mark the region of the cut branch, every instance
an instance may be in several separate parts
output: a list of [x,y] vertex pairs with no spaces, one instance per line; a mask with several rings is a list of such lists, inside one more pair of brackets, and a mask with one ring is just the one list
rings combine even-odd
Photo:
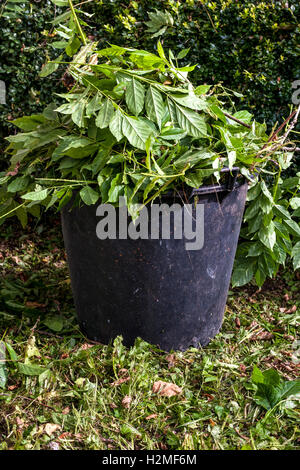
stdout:
[[225,112],[224,111],[224,115],[230,119],[250,129],[251,129],[251,126],[247,124],[233,116],[232,116],[229,114]]

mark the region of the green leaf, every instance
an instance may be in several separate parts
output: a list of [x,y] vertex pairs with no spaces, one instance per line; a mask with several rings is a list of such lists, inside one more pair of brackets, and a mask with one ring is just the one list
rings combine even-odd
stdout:
[[5,345],[10,357],[10,358],[13,362],[18,361],[18,356],[11,345],[9,345],[11,344],[6,342]]
[[101,101],[101,97],[97,92],[90,102],[89,101],[86,107],[86,115],[89,116],[90,116],[100,109],[102,105]]
[[0,361],[0,388],[4,389],[6,386],[8,378],[7,369],[7,367],[5,365],[5,363],[1,362],[1,358]]
[[194,91],[196,95],[200,95],[205,94],[208,92],[212,85],[201,85],[197,87]]
[[109,123],[113,116],[114,112],[114,107],[111,101],[112,100],[106,99],[103,104],[98,114],[95,122],[97,127],[101,129],[108,127]]
[[273,198],[264,181],[261,181],[260,186],[261,184],[261,189],[263,193],[270,202],[272,205],[274,202]]
[[186,48],[182,50],[182,52],[181,50],[177,56],[178,59],[182,59],[183,58],[189,53],[190,49],[191,48]]
[[287,229],[291,234],[296,236],[300,236],[300,229],[299,224],[292,220],[283,220],[283,224],[285,225]]
[[157,50],[159,55],[162,59],[166,60],[166,58],[162,45],[160,41],[158,41],[157,46]]
[[46,318],[43,322],[49,329],[56,332],[60,332],[63,329],[64,323],[62,316],[56,315],[54,316],[53,316]]
[[262,269],[261,271],[260,266],[255,273],[255,280],[258,286],[258,287],[262,287],[266,279],[266,274]]
[[86,101],[82,99],[75,104],[72,114],[72,119],[75,124],[79,127],[84,127],[84,119],[85,113]]
[[20,373],[27,376],[37,376],[46,371],[47,369],[44,367],[37,365],[21,363],[18,363],[17,365]]
[[70,57],[71,57],[77,52],[81,45],[81,41],[76,37],[78,36],[74,36],[74,37],[70,39],[65,49],[66,54]]
[[299,208],[300,206],[300,197],[295,197],[290,200],[290,206],[295,210]]
[[34,201],[40,201],[45,200],[48,194],[48,189],[44,189],[42,190],[33,191],[21,196],[24,199]]
[[278,204],[275,204],[273,208],[274,213],[281,218],[286,219],[291,219],[291,216],[287,209],[283,206]]
[[169,95],[171,99],[182,106],[195,110],[200,110],[198,111],[204,110],[208,107],[207,106],[205,99],[199,98],[198,96],[191,92],[187,95],[171,94]]
[[0,341],[0,388],[4,389],[6,386],[8,377],[6,363],[6,357],[5,359],[6,354],[6,350],[5,343],[2,341]]
[[264,376],[261,370],[255,365],[254,365],[251,377],[252,382],[257,385],[259,383],[264,383],[265,379],[264,380]]
[[293,266],[295,270],[299,268],[300,268],[300,241],[298,241],[293,247],[291,255],[293,259]]
[[248,260],[243,262],[242,261],[238,262],[236,266],[233,271],[232,280],[231,278],[232,285],[233,287],[237,287],[242,286],[250,282],[254,275],[255,261],[252,262]]
[[267,410],[272,410],[275,406],[293,396],[298,397],[300,393],[300,380],[290,381],[283,381],[278,372],[274,369],[269,369],[263,372],[261,372],[255,365],[252,374],[252,381],[256,387],[255,402]]
[[149,136],[153,133],[153,129],[143,121],[137,118],[132,117],[124,116],[122,124],[122,131],[132,146],[140,149],[145,151],[145,144]]
[[165,112],[165,108],[162,96],[160,92],[154,87],[150,86],[147,91],[145,105],[148,117],[152,120],[157,123],[159,128],[161,129],[161,125]]
[[41,114],[36,114],[38,115],[25,116],[16,119],[12,121],[12,123],[21,129],[25,131],[30,131],[35,129],[40,125],[46,122],[46,121],[45,117]]
[[[253,116],[252,116],[251,112],[250,114],[247,110],[241,110],[233,114],[234,117],[247,124],[250,124]],[[230,126],[231,125],[236,126],[240,126],[240,124],[234,121],[229,119]]]
[[28,176],[22,176],[15,178],[12,182],[11,181],[7,187],[7,191],[10,192],[14,193],[17,192],[24,190],[28,185],[30,181],[30,177]]
[[216,154],[215,153],[204,148],[205,149],[198,149],[194,148],[189,150],[175,160],[174,164],[176,168],[184,168],[189,162],[190,168],[191,168],[201,161],[204,160],[212,160],[213,158]]
[[179,125],[182,129],[186,130],[188,134],[194,137],[199,138],[207,136],[207,127],[204,118],[195,112],[184,107],[180,106],[176,103],[175,105],[176,109],[176,113]]
[[263,225],[260,229],[258,233],[258,236],[261,242],[268,248],[272,251],[275,243],[276,243],[276,235],[274,223],[271,221],[267,226]]
[[285,179],[282,183],[281,186],[282,189],[292,189],[296,187],[300,184],[300,177],[298,176],[299,177],[295,176],[297,177],[293,177]]
[[209,110],[218,118],[225,124],[227,123],[227,119],[220,107],[215,104],[211,104],[209,107]]
[[133,76],[126,85],[126,90],[125,95],[126,103],[130,111],[137,117],[141,112],[143,110],[145,97],[145,89],[143,85],[138,81]]
[[[39,74],[40,78],[44,78],[48,76],[57,70],[60,64],[50,61],[42,67],[42,69]],[[62,58],[62,56],[61,56],[56,60],[60,61]]]
[[119,198],[123,192],[124,186],[125,185],[121,184],[122,180],[122,174],[120,173],[115,176],[116,177],[112,180],[110,188],[108,192],[108,202],[114,203],[118,202]]
[[21,223],[22,227],[25,228],[27,226],[28,218],[26,209],[23,207],[19,207],[16,211],[16,215]]
[[80,190],[80,194],[81,198],[86,205],[90,205],[94,204],[98,201],[99,197],[99,193],[97,192],[89,186],[85,186]]
[[110,120],[109,127],[110,131],[114,136],[118,142],[124,137],[122,130],[123,121],[123,117],[122,113],[118,109],[114,114],[113,118]]

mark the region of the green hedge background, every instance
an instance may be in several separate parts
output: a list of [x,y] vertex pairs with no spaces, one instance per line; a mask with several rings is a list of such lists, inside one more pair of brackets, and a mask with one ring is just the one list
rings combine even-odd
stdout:
[[[223,82],[224,86],[243,92],[244,96],[237,108],[247,108],[253,111],[258,120],[265,120],[270,128],[276,121],[282,122],[283,117],[288,115],[292,99],[292,81],[300,79],[299,40],[299,30],[300,4],[298,0],[286,1],[245,1],[229,0],[207,1],[190,0],[184,1],[164,0],[160,1],[144,0],[126,2],[121,0],[93,0],[82,4],[81,9],[94,15],[87,20],[90,25],[89,34],[99,40],[99,47],[105,46],[109,42],[119,45],[155,50],[158,37],[152,38],[145,21],[149,21],[148,13],[157,10],[169,12],[173,19],[173,25],[169,25],[160,37],[165,47],[169,47],[176,53],[185,48],[190,47],[190,54],[185,58],[186,63],[199,64],[192,77],[198,84]],[[39,71],[48,58],[58,55],[51,45],[53,33],[52,18],[65,11],[48,0],[33,1],[4,0],[0,8],[0,79],[6,83],[6,105],[0,105],[1,135],[2,139],[13,128],[8,122],[18,116],[40,111],[47,102],[51,101],[51,93],[63,87],[60,72],[44,79],[38,77]]]

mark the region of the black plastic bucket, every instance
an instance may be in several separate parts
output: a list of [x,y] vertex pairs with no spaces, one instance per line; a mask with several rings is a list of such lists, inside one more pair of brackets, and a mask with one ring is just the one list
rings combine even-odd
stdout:
[[79,323],[82,331],[88,338],[106,344],[119,335],[123,336],[124,344],[130,346],[139,337],[166,350],[174,349],[184,350],[191,346],[197,347],[206,345],[218,332],[221,328],[247,191],[247,184],[244,180],[238,182],[231,175],[224,186],[215,185],[203,187],[193,191],[190,197],[190,202],[204,205],[204,247],[199,250],[186,250],[186,239],[175,239],[172,230],[170,239],[110,239],[100,240],[96,234],[96,227],[100,217],[95,216],[98,204],[74,209],[65,208],[62,212],[62,225],[71,278],[71,282]]

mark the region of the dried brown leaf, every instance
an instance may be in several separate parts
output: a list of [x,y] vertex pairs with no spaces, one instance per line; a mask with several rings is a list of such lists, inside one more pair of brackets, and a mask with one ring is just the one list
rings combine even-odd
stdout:
[[122,406],[127,409],[131,408],[130,407],[130,404],[132,400],[133,399],[129,396],[127,395],[123,398],[122,402]]
[[182,389],[178,386],[175,384],[167,382],[162,381],[158,381],[153,384],[153,386],[152,391],[155,393],[160,394],[158,395],[169,397],[178,395],[182,393]]

